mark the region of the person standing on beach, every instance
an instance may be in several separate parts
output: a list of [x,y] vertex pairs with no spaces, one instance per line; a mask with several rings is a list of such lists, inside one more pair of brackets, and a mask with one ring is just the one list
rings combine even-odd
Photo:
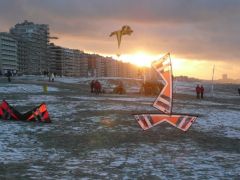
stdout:
[[203,85],[201,85],[200,90],[201,95],[201,99],[203,99],[204,92],[204,88]]
[[52,74],[51,72],[51,81],[54,82],[54,77],[55,77],[53,72]]
[[8,70],[6,75],[8,79],[8,82],[11,82],[11,78],[12,74],[10,70]]
[[198,100],[200,98],[200,94],[201,90],[198,84],[196,87],[196,94],[198,96],[196,96]]
[[92,94],[95,90],[94,88],[95,84],[95,80],[92,80],[90,84],[91,92]]
[[98,95],[101,91],[101,85],[99,81],[97,79],[95,82],[95,93]]
[[49,71],[48,74],[47,74],[49,82],[51,81],[51,73]]
[[240,88],[238,88],[238,91],[240,97]]

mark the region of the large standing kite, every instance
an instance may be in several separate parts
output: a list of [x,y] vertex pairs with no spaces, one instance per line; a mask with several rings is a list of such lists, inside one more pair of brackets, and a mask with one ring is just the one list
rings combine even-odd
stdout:
[[187,115],[178,115],[172,114],[172,99],[173,101],[172,95],[173,91],[172,90],[173,86],[172,77],[172,67],[171,62],[170,53],[168,53],[159,60],[152,63],[152,67],[157,71],[164,81],[164,87],[157,98],[153,104],[153,106],[162,112],[161,114],[143,114],[135,115],[135,118],[143,129],[146,130],[163,122],[167,122],[176,127],[184,131],[187,131],[192,124],[196,119],[198,117]]
[[45,103],[43,103],[29,111],[23,114],[19,112],[13,107],[8,104],[4,99],[0,105],[0,118],[4,120],[9,120],[26,121],[34,121],[50,123],[51,122],[48,111],[47,112],[47,107]]
[[125,35],[131,35],[133,31],[130,27],[131,26],[126,25],[121,27],[123,28],[121,29],[113,32],[108,36],[113,37],[111,36],[116,35],[118,43],[118,48],[120,48],[122,36]]

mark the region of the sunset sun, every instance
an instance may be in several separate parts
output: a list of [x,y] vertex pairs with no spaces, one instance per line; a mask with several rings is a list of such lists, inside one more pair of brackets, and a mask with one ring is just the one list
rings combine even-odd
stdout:
[[138,66],[143,67],[143,66],[150,67],[152,62],[155,60],[156,60],[160,57],[162,56],[156,55],[152,55],[148,53],[143,51],[141,51],[131,54],[121,55],[119,60],[120,60],[124,61],[129,62]]

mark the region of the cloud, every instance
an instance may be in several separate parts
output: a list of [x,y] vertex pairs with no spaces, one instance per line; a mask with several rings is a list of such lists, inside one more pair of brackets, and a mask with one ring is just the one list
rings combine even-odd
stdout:
[[51,34],[61,37],[58,41],[61,45],[84,49],[94,52],[108,54],[115,53],[117,49],[116,39],[107,37],[112,30],[120,29],[122,25],[127,24],[133,28],[134,32],[131,36],[124,37],[122,43],[122,52],[130,53],[139,49],[154,53],[171,52],[183,58],[226,61],[231,61],[235,63],[239,63],[240,52],[238,47],[240,43],[240,24],[238,23],[240,18],[240,1],[236,0],[200,0],[196,1],[186,0],[116,0],[89,0],[87,1],[79,0],[0,0],[0,13],[1,31],[6,31],[6,27],[11,26],[26,19],[38,23],[50,24]]

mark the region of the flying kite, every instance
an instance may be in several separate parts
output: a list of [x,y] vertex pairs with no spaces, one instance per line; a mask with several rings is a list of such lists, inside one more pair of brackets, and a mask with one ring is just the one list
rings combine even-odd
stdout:
[[131,26],[126,25],[121,27],[123,28],[121,29],[113,32],[108,36],[113,37],[111,36],[116,35],[118,43],[118,48],[120,48],[122,36],[125,35],[130,35],[134,32],[133,31],[130,27]]
[[25,121],[33,121],[49,123],[51,122],[48,111],[47,112],[47,107],[45,103],[43,103],[27,112],[23,114],[18,111],[13,107],[8,104],[4,99],[0,105],[0,118],[4,120],[8,120]]
[[166,122],[167,122],[176,127],[184,131],[187,131],[190,127],[197,117],[188,115],[182,115],[172,114],[172,102],[173,98],[172,94],[173,92],[172,71],[172,67],[171,62],[170,53],[168,53],[159,60],[152,63],[152,66],[154,69],[161,77],[164,81],[164,86],[162,90],[157,98],[153,104],[153,106],[162,112],[161,114],[143,114],[135,115],[135,119],[136,119],[143,130],[146,130],[161,123]]

